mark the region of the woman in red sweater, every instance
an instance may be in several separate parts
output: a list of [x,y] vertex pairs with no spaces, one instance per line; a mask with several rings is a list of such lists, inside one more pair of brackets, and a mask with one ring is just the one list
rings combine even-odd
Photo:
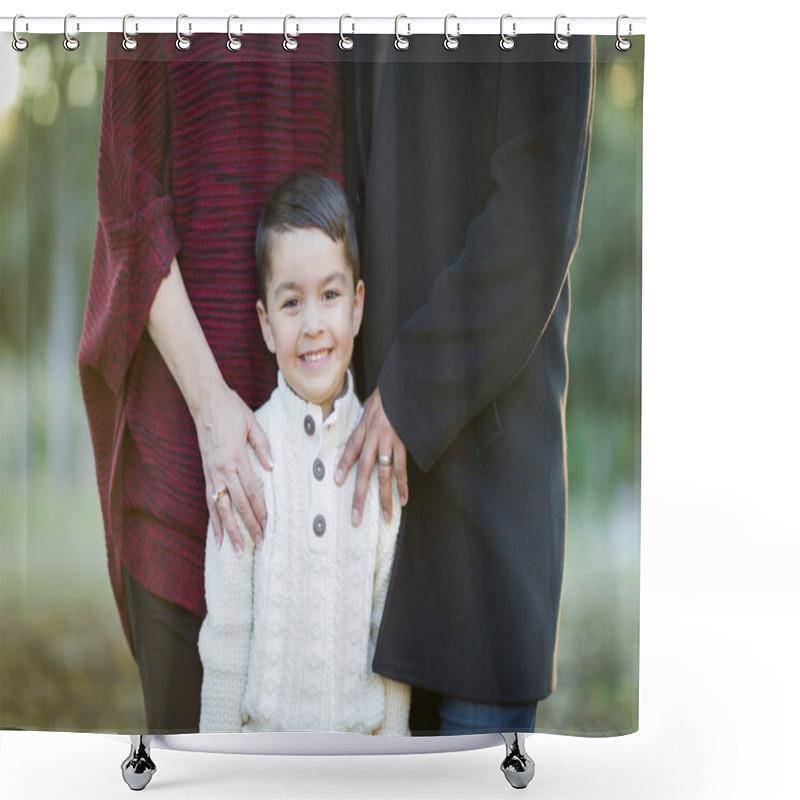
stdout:
[[198,729],[201,674],[196,639],[205,610],[203,586],[204,545],[209,515],[217,535],[239,536],[232,512],[235,506],[254,540],[261,536],[266,514],[246,452],[248,441],[269,468],[269,445],[250,410],[264,403],[276,384],[276,366],[262,345],[256,312],[255,228],[265,196],[293,171],[314,170],[342,180],[341,92],[334,37],[305,36],[297,53],[284,52],[280,37],[253,36],[238,53],[230,53],[219,35],[195,35],[190,50],[178,51],[173,35],[143,35],[135,51],[121,49],[121,36],[109,35],[98,170],[99,221],[79,356],[80,377],[93,442],[112,586],[125,632],[139,666],[149,732],[194,731]]

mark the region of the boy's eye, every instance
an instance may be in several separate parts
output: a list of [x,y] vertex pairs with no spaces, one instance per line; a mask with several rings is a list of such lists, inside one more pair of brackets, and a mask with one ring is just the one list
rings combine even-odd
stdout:
[[333,300],[340,296],[340,292],[336,290],[330,289],[325,292],[323,296],[325,300]]
[[281,305],[281,309],[290,309],[294,308],[298,306],[299,302],[296,298],[287,298]]

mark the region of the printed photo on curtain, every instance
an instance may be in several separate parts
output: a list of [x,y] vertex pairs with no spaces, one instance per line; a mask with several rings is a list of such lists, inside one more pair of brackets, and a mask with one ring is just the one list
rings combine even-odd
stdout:
[[641,315],[641,175],[644,39],[621,51],[614,36],[573,36],[562,50],[546,35],[518,36],[508,50],[490,35],[463,36],[452,50],[437,36],[412,36],[404,49],[393,35],[361,35],[345,50],[336,35],[304,34],[293,51],[279,35],[250,36],[237,50],[223,34],[195,34],[183,49],[170,34],[142,34],[131,49],[115,34],[86,34],[71,53],[57,36],[35,36],[21,53],[3,35],[0,119],[0,373],[0,728],[124,732],[322,731],[425,736],[513,731],[612,737],[638,728]]

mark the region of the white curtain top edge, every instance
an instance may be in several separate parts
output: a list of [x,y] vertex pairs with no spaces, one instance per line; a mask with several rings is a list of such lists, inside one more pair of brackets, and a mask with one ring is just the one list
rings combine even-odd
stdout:
[[[398,34],[402,36],[445,33],[445,19],[428,17],[343,17],[292,17],[237,17],[231,23],[231,32],[238,36],[250,34],[286,34],[297,36],[306,33],[323,33],[351,35],[366,34]],[[619,35],[625,37],[645,34],[646,18],[629,16],[600,18],[578,17],[516,17],[506,14],[501,22],[501,17],[465,17],[449,16],[446,30],[452,35],[501,34],[501,28],[506,35],[555,34],[556,26],[560,35]],[[123,17],[82,17],[71,14],[67,19],[59,17],[27,17],[20,14],[16,23],[16,33],[20,36],[27,34],[64,34],[66,29],[70,36],[78,36],[82,33],[123,33]],[[229,17],[204,17],[181,15],[180,19],[169,17],[128,17],[124,30],[130,35],[153,33],[176,33],[179,25],[182,36],[188,36],[194,33],[228,33]],[[15,17],[0,17],[0,32],[13,33]]]

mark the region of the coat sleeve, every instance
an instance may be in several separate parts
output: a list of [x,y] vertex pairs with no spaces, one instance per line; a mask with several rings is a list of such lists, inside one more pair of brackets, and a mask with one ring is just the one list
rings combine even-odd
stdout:
[[146,37],[134,53],[126,54],[119,46],[119,37],[109,35],[101,123],[98,169],[98,224],[79,360],[82,369],[98,372],[116,395],[120,393],[132,359],[144,331],[153,299],[180,246],[173,222],[173,203],[169,187],[170,134],[170,104],[168,76],[163,50],[169,37]]
[[[396,483],[392,482],[392,502],[393,514],[390,522],[384,521],[382,514],[379,514],[379,524],[378,549],[373,594],[373,601],[370,634],[372,649],[374,651],[383,613],[402,513]],[[384,714],[382,723],[376,732],[381,735],[407,735],[410,706],[411,686],[380,676],[384,686]],[[378,494],[377,478],[373,476],[373,491]]]
[[496,146],[490,161],[491,193],[481,211],[468,222],[463,248],[452,263],[444,265],[426,301],[397,331],[377,381],[387,416],[421,469],[429,471],[462,429],[511,384],[536,349],[560,296],[578,240],[589,149],[594,87],[593,40],[575,40],[570,61],[542,61],[499,67]]

